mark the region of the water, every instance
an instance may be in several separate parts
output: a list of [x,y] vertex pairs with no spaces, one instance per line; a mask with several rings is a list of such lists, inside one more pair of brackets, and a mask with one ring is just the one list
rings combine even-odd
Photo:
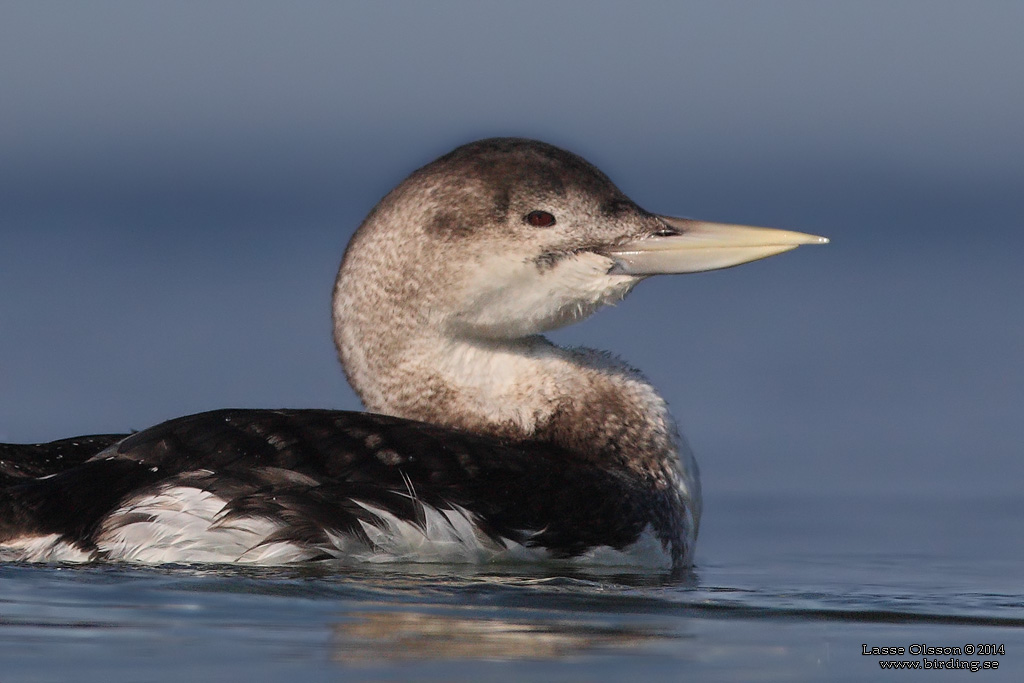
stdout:
[[[978,672],[983,680],[1019,680],[1024,666],[1024,550],[1019,542],[1024,526],[1016,498],[798,498],[720,494],[709,499],[696,570],[682,577],[610,569],[582,571],[550,566],[481,567],[413,565],[334,570],[328,567],[245,569],[234,567],[0,566],[0,681],[24,681],[331,680],[568,680],[866,680],[911,675],[879,669],[880,659],[923,661],[923,656],[883,657],[862,654],[862,645],[948,647],[990,643],[1004,646],[1004,656],[927,656],[927,660],[996,661],[1000,668]],[[930,671],[941,678],[968,677],[969,671]]]

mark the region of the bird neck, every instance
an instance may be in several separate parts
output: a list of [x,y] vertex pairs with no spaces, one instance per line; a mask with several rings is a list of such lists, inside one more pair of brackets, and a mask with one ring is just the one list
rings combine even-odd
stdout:
[[383,358],[368,354],[341,353],[350,380],[369,410],[512,440],[550,442],[580,457],[647,471],[674,461],[680,438],[663,399],[639,373],[611,355],[588,349],[563,349],[540,336],[495,340],[422,335],[405,339],[400,353]]

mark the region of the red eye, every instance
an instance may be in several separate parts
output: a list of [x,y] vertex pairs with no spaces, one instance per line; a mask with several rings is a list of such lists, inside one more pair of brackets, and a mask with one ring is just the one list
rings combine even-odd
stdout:
[[534,227],[549,227],[555,224],[556,220],[552,214],[545,211],[533,211],[525,216],[525,222]]

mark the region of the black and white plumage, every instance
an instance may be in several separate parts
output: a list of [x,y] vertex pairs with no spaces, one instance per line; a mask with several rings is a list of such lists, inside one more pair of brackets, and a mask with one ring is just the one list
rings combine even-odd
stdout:
[[179,418],[131,435],[100,435],[36,445],[0,445],[0,559],[36,561],[105,559],[150,562],[245,562],[271,564],[336,558],[341,560],[484,561],[503,558],[556,558],[683,567],[691,562],[701,512],[697,466],[660,396],[636,370],[599,351],[557,348],[540,333],[573,322],[623,297],[646,276],[727,267],[825,239],[797,233],[699,222],[654,215],[638,207],[587,161],[553,146],[523,139],[492,139],[463,146],[412,174],[376,206],[349,243],[334,292],[335,339],[344,370],[370,413],[317,410],[223,410]]

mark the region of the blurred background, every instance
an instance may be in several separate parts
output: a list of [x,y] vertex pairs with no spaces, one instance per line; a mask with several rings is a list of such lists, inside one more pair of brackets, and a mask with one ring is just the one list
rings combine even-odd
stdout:
[[459,144],[496,134],[535,137],[575,151],[600,167],[643,207],[656,212],[826,234],[833,242],[722,272],[648,280],[625,303],[553,336],[560,342],[609,349],[641,368],[666,395],[701,461],[706,497],[757,492],[1013,494],[1024,484],[1024,162],[1024,4],[1017,2],[884,2],[880,3],[744,2],[288,3],[3,2],[0,16],[0,441],[34,442],[88,433],[141,429],[171,417],[221,407],[360,407],[336,363],[328,297],[347,238],[378,199],[412,170]]

